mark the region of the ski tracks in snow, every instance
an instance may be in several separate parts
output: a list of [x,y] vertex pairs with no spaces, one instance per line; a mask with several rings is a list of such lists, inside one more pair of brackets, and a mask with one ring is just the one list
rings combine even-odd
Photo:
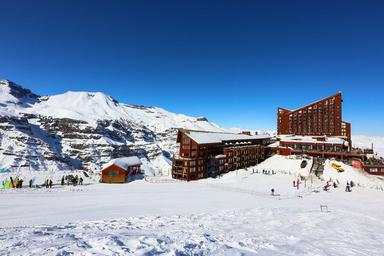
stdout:
[[383,246],[384,236],[382,232],[384,224],[376,219],[369,218],[362,222],[363,215],[341,211],[335,211],[331,213],[322,213],[315,211],[304,211],[281,208],[275,209],[254,209],[223,211],[214,214],[210,213],[181,216],[161,217],[157,216],[149,217],[134,217],[119,219],[73,223],[65,225],[27,227],[7,228],[0,229],[0,255],[6,255],[133,255],[309,255],[380,255]]

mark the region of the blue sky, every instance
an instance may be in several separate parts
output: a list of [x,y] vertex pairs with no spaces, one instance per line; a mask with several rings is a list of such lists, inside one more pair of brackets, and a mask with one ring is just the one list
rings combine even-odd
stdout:
[[344,97],[343,119],[352,122],[353,134],[384,135],[383,96],[384,92],[384,5],[378,1],[111,1],[38,1],[0,0],[0,77],[15,81],[41,95],[61,93],[68,90],[83,91],[102,91],[125,103],[156,106],[172,111],[195,116],[203,116],[223,126],[259,129],[276,129],[276,107],[295,108],[342,90]]

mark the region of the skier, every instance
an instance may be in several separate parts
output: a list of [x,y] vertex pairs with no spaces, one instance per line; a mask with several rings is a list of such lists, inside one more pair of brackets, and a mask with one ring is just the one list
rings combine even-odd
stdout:
[[64,176],[62,176],[61,183],[62,186],[64,186],[64,179],[65,181]]
[[293,187],[296,187],[296,182],[297,181],[293,180]]
[[49,180],[47,178],[45,182],[45,187],[48,188],[49,188]]
[[271,195],[274,196],[275,195],[274,191],[275,192],[273,188],[271,190]]
[[33,188],[32,187],[33,180],[31,178],[29,181],[29,188]]
[[[79,179],[79,185],[83,185],[83,178],[81,176]],[[220,176],[219,175],[219,177],[220,177]]]
[[49,188],[52,188],[53,182],[50,178],[49,183]]

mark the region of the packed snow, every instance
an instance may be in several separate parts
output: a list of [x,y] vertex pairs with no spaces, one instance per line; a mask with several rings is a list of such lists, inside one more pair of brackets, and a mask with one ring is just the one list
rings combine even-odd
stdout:
[[[382,214],[384,210],[383,197],[384,193],[381,189],[362,186],[355,186],[350,193],[344,192],[343,185],[326,192],[321,189],[326,182],[310,176],[301,181],[299,188],[293,186],[292,182],[305,175],[309,167],[300,168],[302,159],[275,156],[253,167],[231,172],[220,177],[190,182],[177,181],[167,177],[154,177],[125,184],[93,184],[81,186],[55,186],[51,189],[41,188],[1,190],[0,210],[0,254],[21,255],[92,255],[260,255],[381,255],[384,248],[384,240]],[[376,184],[382,184],[382,180],[376,179]],[[357,183],[360,176],[353,177]],[[321,212],[320,205],[326,206]],[[271,196],[271,188],[276,192]],[[269,172],[262,172],[267,167]]]

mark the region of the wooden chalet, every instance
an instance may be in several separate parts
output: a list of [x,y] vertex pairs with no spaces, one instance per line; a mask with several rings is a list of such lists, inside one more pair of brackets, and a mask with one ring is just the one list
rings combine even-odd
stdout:
[[173,157],[172,174],[173,178],[187,180],[192,180],[210,177],[215,177],[220,174],[241,168],[245,168],[256,164],[265,159],[269,153],[267,146],[270,140],[270,135],[251,135],[248,133],[244,134],[219,132],[199,131],[195,130],[179,129],[177,139],[177,141],[180,145],[179,155]]
[[139,158],[135,156],[129,157],[124,157],[111,160],[111,161],[104,166],[101,172],[102,174],[101,178],[101,182],[108,183],[125,183],[130,175],[131,176],[136,175],[141,173],[141,162]]

